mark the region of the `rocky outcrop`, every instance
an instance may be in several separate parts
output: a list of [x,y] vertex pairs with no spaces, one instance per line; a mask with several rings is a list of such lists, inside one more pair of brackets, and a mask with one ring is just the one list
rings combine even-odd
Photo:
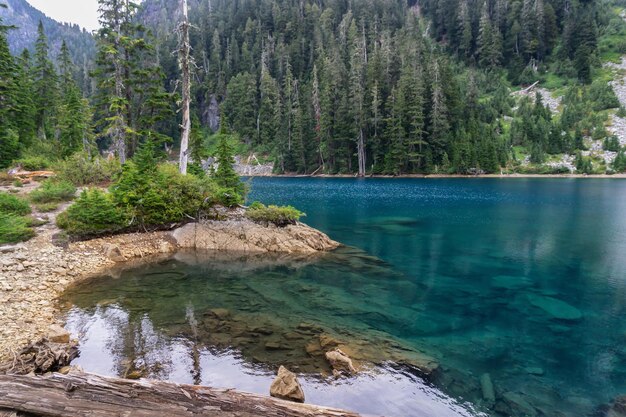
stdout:
[[116,274],[119,270],[152,260],[156,257],[168,257],[182,248],[197,248],[221,251],[235,251],[261,255],[286,256],[292,254],[306,258],[323,251],[329,251],[340,246],[322,233],[303,224],[299,224],[283,228],[259,225],[240,216],[238,218],[221,222],[213,221],[200,224],[189,224],[177,230],[126,234],[67,244],[63,247],[54,245],[54,237],[59,231],[54,225],[53,221],[37,229],[37,236],[28,242],[8,247],[0,247],[0,346],[0,361],[12,357],[11,351],[47,335],[51,324],[57,322],[59,310],[55,300],[69,285],[95,275]]
[[296,375],[283,366],[280,366],[278,373],[270,388],[270,396],[290,401],[299,402],[304,402],[305,400],[304,393]]
[[272,225],[261,225],[248,220],[211,221],[202,223],[191,223],[176,230],[170,234],[178,247],[222,251],[234,251],[250,253],[312,253],[336,249],[340,245],[317,230],[300,223],[284,227],[279,227]]

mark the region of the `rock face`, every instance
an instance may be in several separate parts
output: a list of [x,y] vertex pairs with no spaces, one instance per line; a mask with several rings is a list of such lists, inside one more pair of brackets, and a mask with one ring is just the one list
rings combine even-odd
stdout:
[[270,388],[270,396],[290,401],[299,402],[304,402],[305,398],[304,393],[300,384],[297,379],[296,375],[283,366],[280,366],[278,373]]
[[326,352],[325,356],[331,365],[334,371],[340,372],[344,372],[349,374],[353,374],[357,372],[356,368],[354,366],[352,361],[344,352],[339,349],[336,349],[332,351]]
[[312,253],[333,250],[340,245],[324,234],[303,224],[292,225],[280,228],[272,225],[260,225],[248,220],[228,220],[226,221],[211,221],[204,223],[194,223],[186,225],[174,231],[171,235],[180,248],[189,248],[222,251],[229,250],[250,253]]

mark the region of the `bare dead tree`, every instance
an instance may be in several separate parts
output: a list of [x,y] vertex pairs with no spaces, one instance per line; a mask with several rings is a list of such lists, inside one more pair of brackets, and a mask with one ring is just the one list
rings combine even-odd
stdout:
[[180,173],[187,174],[189,140],[191,127],[190,109],[191,95],[191,60],[190,56],[191,48],[189,38],[189,30],[190,26],[188,14],[188,5],[187,0],[181,0],[182,18],[177,30],[178,34],[178,44],[179,66],[181,71],[182,85],[182,100],[181,109],[182,113],[181,138],[181,144],[179,164]]

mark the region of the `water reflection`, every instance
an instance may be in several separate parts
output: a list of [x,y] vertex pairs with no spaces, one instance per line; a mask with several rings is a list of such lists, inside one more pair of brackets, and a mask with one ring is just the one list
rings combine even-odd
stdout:
[[[422,378],[425,369],[436,369],[434,361],[398,339],[380,331],[385,327],[402,326],[403,314],[410,316],[413,310],[389,312],[385,304],[392,292],[416,293],[419,289],[402,282],[400,275],[383,262],[356,249],[344,248],[335,253],[316,258],[290,258],[272,259],[231,256],[226,260],[219,254],[180,253],[175,258],[121,273],[117,279],[103,278],[84,283],[66,293],[68,328],[80,337],[82,354],[76,363],[96,373],[135,377],[144,376],[181,382],[233,388],[266,394],[277,367],[282,364],[301,374],[308,402],[348,408],[370,414],[405,416],[425,415],[469,415],[468,411]],[[338,346],[349,353],[363,372],[355,377],[337,380],[328,377],[331,371],[323,352]],[[360,295],[368,298],[356,303],[354,297]],[[381,299],[371,299],[371,292],[381,295]]]

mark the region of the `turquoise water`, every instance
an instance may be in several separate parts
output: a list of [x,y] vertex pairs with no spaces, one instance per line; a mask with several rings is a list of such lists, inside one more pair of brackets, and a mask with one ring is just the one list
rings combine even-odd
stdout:
[[[365,413],[401,416],[452,415],[483,412],[490,415],[588,416],[626,389],[626,181],[585,179],[364,179],[256,178],[250,200],[295,205],[308,214],[304,221],[347,245],[363,250],[345,249],[317,260],[219,259],[187,255],[123,274],[117,280],[97,280],[68,293],[68,325],[81,337],[83,348],[82,364],[90,370],[120,374],[130,367],[148,367],[149,374],[183,382],[194,381],[266,393],[274,368],[283,361],[303,375],[308,401],[351,408]],[[355,378],[331,381],[318,376],[324,364],[302,348],[321,331],[349,340],[366,340],[383,351],[392,346],[430,356],[441,365],[437,375],[424,379],[410,367],[384,366]],[[229,319],[217,319],[211,309],[228,309]],[[494,386],[495,402],[483,388],[488,379]],[[310,334],[299,326],[304,322],[320,327]],[[249,327],[255,322],[265,330]]]

